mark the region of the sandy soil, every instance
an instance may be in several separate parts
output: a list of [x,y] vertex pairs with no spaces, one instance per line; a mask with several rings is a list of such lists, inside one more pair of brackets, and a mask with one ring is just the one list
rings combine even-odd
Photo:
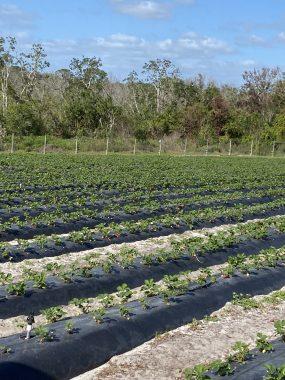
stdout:
[[[258,332],[263,332],[271,338],[275,338],[274,327],[274,320],[284,319],[285,301],[275,306],[267,305],[257,309],[245,310],[240,307],[229,304],[211,315],[217,317],[216,321],[204,321],[197,327],[187,325],[157,337],[127,353],[114,357],[107,364],[73,379],[74,380],[114,380],[121,379],[128,380],[135,379],[148,380],[157,379],[164,380],[183,379],[183,369],[202,363],[206,363],[226,356],[231,352],[231,348],[236,341],[242,341],[250,344],[251,348],[255,347],[255,340]],[[262,299],[261,295],[255,298]]]

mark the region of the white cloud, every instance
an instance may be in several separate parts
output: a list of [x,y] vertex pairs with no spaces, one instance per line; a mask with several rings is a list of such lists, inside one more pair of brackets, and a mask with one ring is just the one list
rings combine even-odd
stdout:
[[284,41],[285,43],[285,32],[282,32],[278,34],[278,37],[280,41]]
[[170,1],[158,0],[110,0],[115,5],[115,9],[121,13],[127,14],[133,16],[146,19],[164,19],[169,17],[173,8],[180,5],[193,5],[196,0],[174,0]]
[[145,18],[160,19],[167,18],[169,15],[169,4],[163,4],[159,2],[150,0],[130,1],[125,1],[117,0],[113,1],[116,5],[117,10],[122,13],[134,16],[141,18]]
[[0,4],[0,26],[6,31],[14,30],[25,27],[25,28],[33,26],[32,25],[34,20],[33,15],[29,13],[22,10],[22,9],[15,5],[9,4]]
[[241,61],[240,64],[245,67],[251,67],[256,65],[256,62],[254,60],[250,59],[246,59],[246,60]]

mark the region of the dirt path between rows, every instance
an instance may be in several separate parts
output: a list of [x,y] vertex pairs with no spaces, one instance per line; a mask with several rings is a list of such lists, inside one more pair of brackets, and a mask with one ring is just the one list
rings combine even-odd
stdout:
[[[232,345],[237,341],[244,341],[254,348],[257,332],[263,332],[271,338],[276,337],[274,330],[274,320],[285,319],[285,301],[275,306],[270,304],[258,309],[244,310],[239,306],[235,306],[229,303],[223,308],[211,315],[217,317],[217,321],[203,321],[201,325],[195,328],[191,325],[187,325],[157,337],[150,341],[124,354],[114,357],[107,364],[73,379],[74,380],[115,380],[120,379],[129,380],[133,379],[148,380],[157,379],[164,380],[183,379],[183,369],[202,363],[206,363],[227,356],[231,351]],[[258,296],[254,299],[262,299],[262,296]]]

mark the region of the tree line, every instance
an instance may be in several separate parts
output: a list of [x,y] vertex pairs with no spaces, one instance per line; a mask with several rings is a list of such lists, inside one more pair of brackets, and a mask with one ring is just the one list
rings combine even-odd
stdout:
[[17,47],[17,40],[12,37],[1,37],[0,42],[0,72],[1,92],[0,137],[13,133],[20,135],[38,135],[49,134],[60,137],[69,138],[77,136],[108,137],[116,136],[129,137],[145,140],[174,134],[182,138],[186,137],[194,141],[225,138],[246,140],[271,141],[285,139],[285,76],[279,68],[265,68],[246,71],[242,74],[242,84],[238,87],[227,85],[218,85],[212,81],[208,81],[200,74],[192,79],[184,79],[176,66],[168,59],[151,60],[143,65],[140,72],[133,71],[122,81],[112,80],[103,69],[101,59],[94,57],[73,58],[68,67],[55,71],[50,71],[46,53],[41,44],[34,44],[29,52],[20,52]]

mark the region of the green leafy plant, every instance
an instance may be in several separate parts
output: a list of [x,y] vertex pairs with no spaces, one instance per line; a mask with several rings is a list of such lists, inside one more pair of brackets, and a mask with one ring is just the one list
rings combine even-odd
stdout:
[[139,299],[140,305],[141,303],[141,307],[145,310],[149,309],[150,305],[149,305],[147,297],[143,297]]
[[128,285],[124,283],[124,284],[121,285],[117,287],[117,293],[118,297],[120,297],[123,303],[127,302],[128,299],[132,296],[132,292]]
[[275,365],[265,365],[266,371],[266,375],[264,376],[264,380],[284,380],[285,378],[285,365],[281,365],[280,367],[273,366]]
[[206,374],[208,367],[202,364],[198,364],[192,368],[185,368],[183,372],[185,380],[206,380],[211,378]]
[[256,346],[259,351],[263,353],[265,353],[273,351],[273,346],[268,340],[266,335],[258,332],[256,342]]
[[104,307],[100,307],[95,309],[91,312],[93,317],[98,324],[103,322],[104,317],[106,313],[106,309]]
[[74,323],[71,321],[67,321],[65,324],[65,329],[68,334],[73,334],[75,330],[74,329]]
[[57,306],[56,307],[52,307],[42,310],[41,311],[41,312],[45,317],[48,323],[53,323],[59,320],[66,314],[61,307]]
[[53,332],[46,327],[42,325],[40,325],[36,327],[34,331],[37,337],[38,335],[40,342],[49,342],[54,340],[54,336]]
[[5,345],[0,345],[0,355],[9,354],[12,352],[12,349],[9,347]]
[[249,353],[249,345],[243,342],[239,341],[238,341],[233,345],[232,350],[234,351],[233,358],[236,361],[240,363],[242,363],[246,360],[247,360]]
[[219,360],[215,360],[211,365],[211,368],[217,375],[222,376],[226,376],[231,375],[234,371],[234,370],[230,361],[230,360],[223,361]]
[[279,321],[275,321],[274,325],[276,333],[281,336],[282,340],[285,341],[285,320],[277,320]]
[[20,282],[12,283],[9,284],[6,289],[9,294],[14,295],[20,296],[25,294],[26,290],[26,286],[25,282],[21,281]]
[[122,305],[119,308],[120,315],[125,318],[128,319],[130,319],[130,315],[131,315],[129,310],[126,306]]
[[159,292],[159,288],[158,286],[153,279],[147,279],[146,281],[145,279],[144,285],[142,285],[141,289],[147,297],[149,297],[157,295]]
[[108,308],[114,305],[114,296],[111,294],[103,294],[99,296],[98,297],[99,301],[103,307]]
[[89,313],[89,312],[91,308],[90,304],[90,300],[88,298],[84,298],[78,299],[79,298],[74,298],[68,303],[71,305],[73,305],[77,307],[84,313]]
[[249,295],[247,294],[235,293],[235,292],[233,293],[232,304],[240,306],[246,310],[254,308],[258,308],[260,307],[260,303]]

